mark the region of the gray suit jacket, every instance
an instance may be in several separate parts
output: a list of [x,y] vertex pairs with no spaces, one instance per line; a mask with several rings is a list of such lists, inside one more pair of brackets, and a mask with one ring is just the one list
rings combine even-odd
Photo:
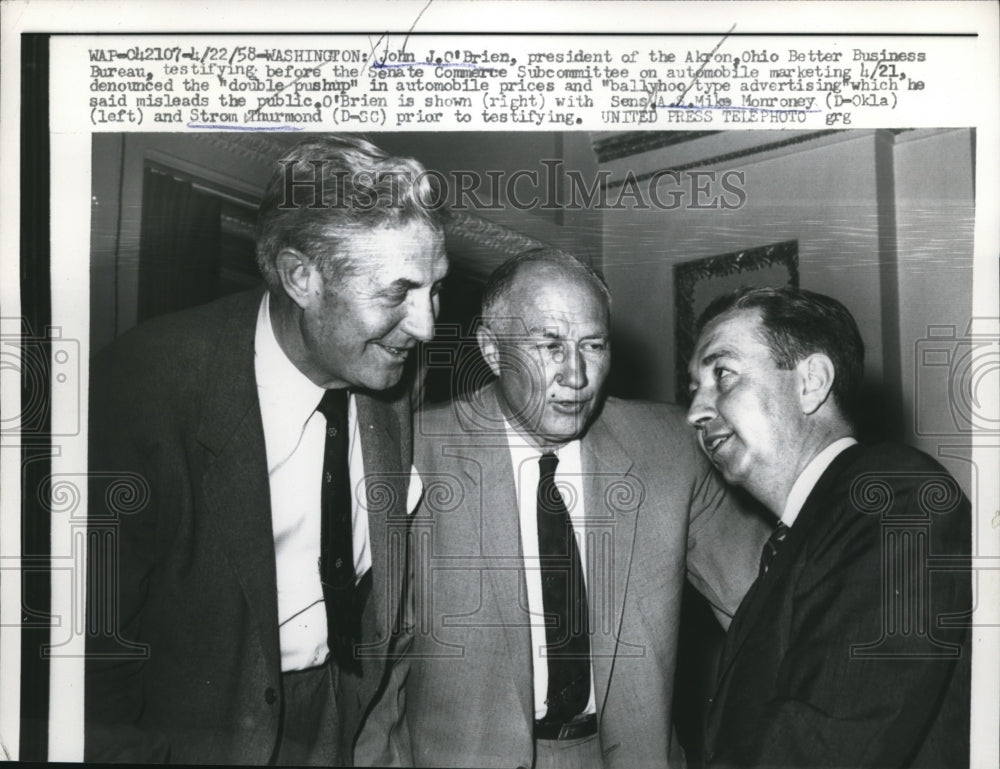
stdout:
[[[264,764],[271,758],[278,733],[281,692],[275,561],[264,439],[254,373],[254,332],[261,292],[254,291],[146,323],[121,338],[92,364],[90,434],[90,552],[86,694],[86,760]],[[357,406],[367,478],[373,588],[362,620],[366,651],[361,678],[341,674],[336,685],[342,760],[351,761],[351,746],[382,681],[387,643],[400,602],[402,567],[390,553],[394,523],[406,524],[406,492],[411,462],[411,414],[406,396],[393,401],[358,395]]]
[[[737,508],[695,444],[693,433],[676,407],[609,399],[582,441],[585,504],[592,657],[601,747],[607,767],[683,766],[683,753],[672,732],[671,707],[683,580],[690,579],[725,619],[733,614],[753,579],[766,528],[761,520]],[[405,691],[405,709],[413,761],[419,766],[531,766],[533,762],[533,686],[529,623],[512,464],[493,387],[487,387],[471,397],[418,414],[415,459],[425,487],[424,506],[413,522],[413,637]]]

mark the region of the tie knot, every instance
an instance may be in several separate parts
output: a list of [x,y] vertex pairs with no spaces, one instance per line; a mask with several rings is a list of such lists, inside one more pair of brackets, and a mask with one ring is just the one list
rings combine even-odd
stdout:
[[554,476],[556,470],[559,462],[558,457],[555,453],[548,452],[541,455],[539,459],[540,477],[550,477]]
[[347,418],[348,389],[327,389],[321,399],[316,410],[324,416],[329,424],[346,424]]
[[761,555],[759,571],[759,576],[766,574],[778,552],[780,544],[785,540],[790,530],[788,526],[779,521],[776,527],[771,534],[763,547]]

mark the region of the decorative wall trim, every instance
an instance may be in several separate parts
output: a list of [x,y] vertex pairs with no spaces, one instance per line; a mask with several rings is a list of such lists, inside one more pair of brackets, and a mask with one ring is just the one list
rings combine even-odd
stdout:
[[510,228],[469,213],[456,211],[451,213],[446,228],[446,234],[450,237],[456,237],[496,253],[503,258],[510,257],[529,249],[545,245],[543,242]]
[[592,145],[599,162],[606,162],[627,157],[720,133],[722,131],[636,131],[619,134],[608,138],[595,140]]
[[[706,158],[699,159],[665,169],[658,169],[627,177],[630,181],[634,179],[640,182],[660,174],[673,174],[696,168],[724,163],[757,155],[814,140],[830,135],[842,132],[847,129],[831,129],[813,132],[755,146]],[[605,188],[610,189],[622,186],[627,179],[607,181]]]

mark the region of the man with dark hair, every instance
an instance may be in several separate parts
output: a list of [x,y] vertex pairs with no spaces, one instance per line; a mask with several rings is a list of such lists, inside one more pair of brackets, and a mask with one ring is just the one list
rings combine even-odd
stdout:
[[413,520],[415,633],[406,661],[405,711],[415,766],[627,767],[683,766],[684,756],[670,725],[682,588],[687,577],[708,599],[725,625],[756,573],[756,554],[766,535],[762,521],[737,508],[696,446],[677,407],[605,398],[603,390],[610,364],[610,294],[600,277],[569,254],[542,248],[516,257],[496,270],[486,285],[477,343],[496,380],[471,395],[418,414],[414,459],[426,486],[424,504]]
[[[707,729],[706,757],[709,766],[968,767],[969,719],[970,505],[955,480],[933,459],[911,448],[889,444],[867,447],[856,444],[847,411],[857,399],[863,371],[863,345],[853,317],[837,300],[811,292],[787,287],[743,289],[713,302],[700,321],[700,334],[690,366],[692,402],[688,414],[703,449],[728,482],[744,487],[780,520],[761,555],[759,575],[732,622],[725,643]],[[931,559],[948,561],[948,568],[933,567]]]
[[[278,162],[259,211],[258,258],[268,289],[224,298],[203,307],[154,320],[123,336],[93,362],[90,418],[91,529],[85,756],[87,760],[262,764],[352,764],[357,736],[365,726],[366,748],[382,753],[389,734],[372,721],[385,715],[378,705],[403,586],[402,570],[389,551],[392,527],[403,529],[413,505],[411,415],[403,368],[417,343],[431,338],[441,282],[447,269],[442,223],[432,204],[422,165],[390,156],[364,139],[319,136],[297,146]],[[144,495],[127,514],[116,507],[110,485],[129,481]]]

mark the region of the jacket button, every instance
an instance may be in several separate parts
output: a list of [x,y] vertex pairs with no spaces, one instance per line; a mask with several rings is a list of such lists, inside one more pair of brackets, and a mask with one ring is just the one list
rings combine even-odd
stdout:
[[265,692],[265,700],[268,705],[273,705],[277,700],[277,694],[274,688],[268,687]]

